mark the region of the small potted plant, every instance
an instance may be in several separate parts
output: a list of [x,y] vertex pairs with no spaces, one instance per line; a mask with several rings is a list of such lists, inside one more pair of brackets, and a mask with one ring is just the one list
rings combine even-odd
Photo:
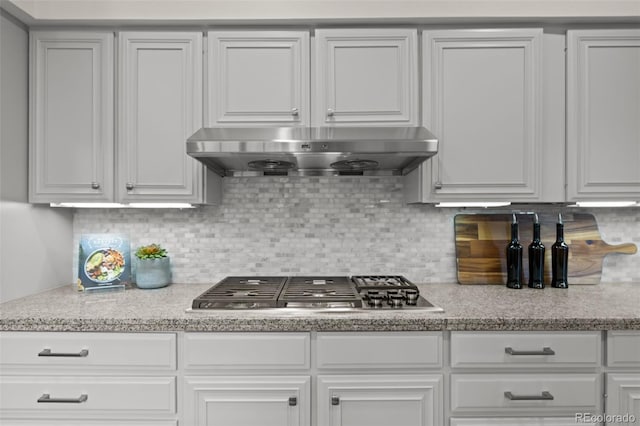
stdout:
[[167,286],[171,281],[170,260],[166,250],[156,243],[148,245],[142,246],[136,250],[135,255],[137,259],[136,278],[136,285],[140,288],[148,289],[153,288],[159,288]]

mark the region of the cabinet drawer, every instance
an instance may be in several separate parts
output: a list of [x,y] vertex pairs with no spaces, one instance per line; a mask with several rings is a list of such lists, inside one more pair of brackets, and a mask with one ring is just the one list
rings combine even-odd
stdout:
[[3,367],[30,368],[38,366],[59,367],[67,366],[74,367],[89,367],[93,368],[104,367],[133,368],[137,370],[168,369],[176,370],[176,334],[116,333],[70,333],[32,332],[8,332],[0,334],[0,362]]
[[31,413],[58,413],[62,414],[73,413],[100,413],[106,410],[125,413],[166,414],[175,413],[176,389],[176,377],[96,377],[80,376],[51,377],[3,376],[0,382],[0,410],[6,414],[27,412]]
[[130,420],[55,420],[48,419],[44,420],[4,419],[3,418],[2,423],[3,426],[177,426],[177,422],[174,420],[162,420],[146,421],[142,420],[138,421]]
[[611,367],[633,367],[640,368],[640,332],[636,331],[609,331],[607,338],[607,365]]
[[547,368],[551,367],[574,368],[596,367],[600,364],[601,352],[601,334],[597,332],[554,333],[545,332],[451,332],[451,368],[501,368],[542,367]]
[[442,333],[406,332],[380,333],[378,332],[364,333],[317,333],[317,367],[323,369],[385,368],[439,368],[442,364]]
[[599,374],[537,374],[451,374],[451,410],[454,414],[475,412],[480,413],[516,413],[540,415],[557,414],[574,415],[578,412],[595,412],[600,406],[600,400],[602,393]]
[[185,337],[184,360],[186,368],[250,369],[269,369],[273,368],[306,369],[310,368],[310,337],[308,333],[187,333]]
[[573,417],[548,417],[536,418],[526,417],[516,418],[512,417],[506,418],[451,418],[451,426],[485,426],[489,425],[496,426],[576,426],[576,419],[574,415]]

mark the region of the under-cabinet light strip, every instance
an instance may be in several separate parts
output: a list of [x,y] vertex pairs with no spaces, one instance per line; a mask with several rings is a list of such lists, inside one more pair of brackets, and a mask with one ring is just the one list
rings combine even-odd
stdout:
[[436,207],[478,207],[482,208],[482,207],[486,208],[491,207],[499,207],[508,206],[512,204],[509,202],[504,202],[498,201],[500,202],[443,202],[436,204]]
[[197,206],[187,203],[132,203],[128,204],[114,203],[77,203],[71,202],[69,203],[51,203],[50,206],[53,207],[80,208],[178,208],[182,209],[187,208],[194,208]]

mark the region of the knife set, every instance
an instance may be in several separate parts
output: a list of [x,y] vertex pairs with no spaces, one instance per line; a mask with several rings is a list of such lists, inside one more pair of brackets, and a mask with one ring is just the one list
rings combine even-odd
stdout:
[[[556,225],[556,240],[551,247],[551,264],[552,270],[550,285],[555,288],[568,288],[568,265],[569,247],[564,240],[564,224],[560,213]],[[519,240],[517,219],[514,213],[511,225],[511,239],[506,248],[507,270],[507,280],[506,284],[507,288],[519,289],[523,288],[523,248]],[[544,269],[545,247],[541,240],[539,218],[535,213],[533,227],[533,238],[528,247],[529,279],[528,288],[541,289],[545,288],[544,275]]]

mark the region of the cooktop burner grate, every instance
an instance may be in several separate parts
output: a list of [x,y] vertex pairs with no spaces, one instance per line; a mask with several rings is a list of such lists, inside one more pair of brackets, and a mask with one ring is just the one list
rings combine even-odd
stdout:
[[261,308],[278,307],[278,296],[287,280],[287,277],[227,277],[196,298],[192,304],[192,309],[235,308],[241,309],[246,308]]
[[362,307],[362,301],[359,295],[347,277],[290,277],[283,289],[279,299],[285,306],[303,306],[300,304],[311,304],[311,306],[318,306],[322,305],[333,306],[338,306],[338,304],[344,304],[344,306],[358,307]]
[[397,275],[361,275],[359,276],[353,276],[352,280],[356,285],[359,290],[383,290],[395,288],[398,289],[417,289],[417,286],[406,279],[405,277]]

